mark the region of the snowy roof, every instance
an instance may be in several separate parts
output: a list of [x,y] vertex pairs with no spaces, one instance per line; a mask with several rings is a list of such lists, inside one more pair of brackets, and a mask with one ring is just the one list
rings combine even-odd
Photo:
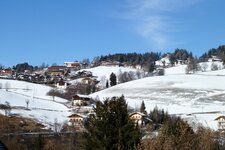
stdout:
[[171,63],[169,58],[165,57],[161,59],[161,61],[167,63]]
[[134,112],[129,115],[130,116],[131,116],[135,114],[138,114],[142,116],[146,116],[146,114],[139,112]]
[[91,97],[87,95],[77,94],[72,97],[77,96],[84,98],[89,98],[90,100]]
[[70,118],[77,117],[86,118],[88,116],[80,114],[76,113],[73,114],[67,117]]

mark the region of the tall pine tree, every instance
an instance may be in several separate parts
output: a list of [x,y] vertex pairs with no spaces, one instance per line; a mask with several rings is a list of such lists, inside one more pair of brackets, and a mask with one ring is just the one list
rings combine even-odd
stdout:
[[142,113],[147,114],[146,110],[144,109],[146,109],[144,101],[142,101],[140,109],[141,114]]
[[129,118],[126,101],[125,100],[123,96],[118,98],[108,99],[103,102],[97,102],[96,107],[94,110],[95,114],[96,115],[92,115],[85,125],[87,132],[85,133],[86,143],[86,149],[94,150],[101,149],[106,150],[115,149],[120,150],[131,149],[135,149],[140,140],[140,134],[138,129],[135,125]]
[[106,88],[110,87],[109,86],[108,79],[106,83]]
[[112,72],[110,76],[110,85],[113,86],[117,84],[117,79],[116,75]]

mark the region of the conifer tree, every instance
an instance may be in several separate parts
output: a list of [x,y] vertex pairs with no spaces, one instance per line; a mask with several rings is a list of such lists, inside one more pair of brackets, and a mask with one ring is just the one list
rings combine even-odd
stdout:
[[113,86],[117,84],[117,79],[116,75],[112,72],[110,76],[110,85]]
[[110,87],[109,86],[108,79],[106,83],[106,88]]
[[113,149],[123,150],[128,149],[135,149],[140,139],[140,134],[138,129],[135,125],[129,118],[126,101],[125,100],[123,96],[122,97],[116,98],[108,99],[103,102],[97,102],[96,107],[97,108],[94,108],[95,115],[92,115],[89,119],[85,125],[87,132],[85,133],[86,143],[86,149],[94,150],[101,149],[106,149],[104,150]]
[[146,110],[144,109],[146,109],[144,101],[142,101],[140,109],[141,114],[142,113],[147,114]]

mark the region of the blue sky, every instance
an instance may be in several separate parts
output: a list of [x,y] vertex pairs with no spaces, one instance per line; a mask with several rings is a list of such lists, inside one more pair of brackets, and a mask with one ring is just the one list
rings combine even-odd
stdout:
[[224,7],[225,5],[225,0],[106,0],[32,0],[0,0],[0,47],[1,55],[0,64],[9,67],[18,63],[28,62],[30,64],[39,66],[44,62],[50,65],[53,63],[61,64],[65,61],[70,61],[81,60],[84,58],[88,58],[92,59],[93,57],[107,54],[135,52],[140,53],[152,51],[169,52],[177,48],[184,48],[192,52],[196,55],[200,55],[211,48],[216,48],[220,45],[225,44],[225,21],[224,17],[225,11]]

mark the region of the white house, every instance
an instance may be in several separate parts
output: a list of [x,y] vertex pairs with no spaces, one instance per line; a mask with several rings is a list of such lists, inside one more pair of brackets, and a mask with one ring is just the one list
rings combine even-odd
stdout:
[[222,59],[221,59],[216,56],[214,56],[212,55],[208,60],[208,62],[222,62]]
[[64,62],[64,66],[71,69],[72,70],[77,70],[81,69],[81,65],[80,62],[74,61],[76,62]]
[[177,59],[175,62],[175,66],[184,65],[188,63],[188,61],[186,60],[181,60]]
[[69,120],[69,125],[70,125],[79,130],[82,130],[84,126],[83,125],[84,122],[87,117],[87,116],[75,113],[76,114],[71,114],[73,115],[68,116]]
[[91,97],[87,96],[89,95],[84,95],[76,94],[78,95],[74,95],[72,98],[72,105],[75,106],[85,106],[90,104]]
[[168,53],[165,57],[159,60],[155,61],[155,64],[156,66],[167,67],[171,66],[170,56]]
[[151,120],[147,115],[140,112],[136,112],[132,113],[129,115],[130,119],[134,121],[136,123],[138,123],[138,125],[145,125],[153,121],[151,121]]
[[56,86],[58,89],[66,89],[68,84],[69,83],[63,82],[65,81],[61,81],[57,83]]
[[218,129],[221,130],[225,130],[225,116],[220,116],[215,119],[218,123]]
[[138,64],[135,66],[135,68],[140,70],[141,68],[142,70],[142,66]]

